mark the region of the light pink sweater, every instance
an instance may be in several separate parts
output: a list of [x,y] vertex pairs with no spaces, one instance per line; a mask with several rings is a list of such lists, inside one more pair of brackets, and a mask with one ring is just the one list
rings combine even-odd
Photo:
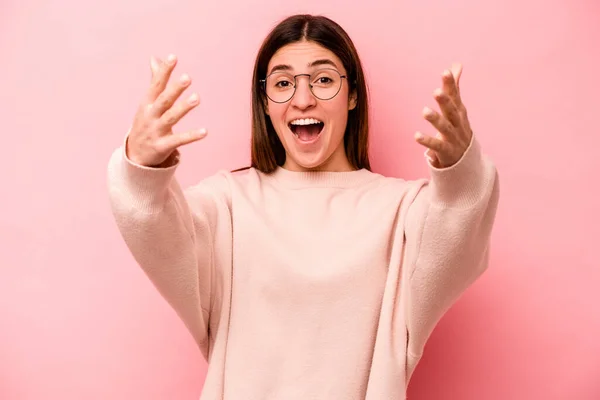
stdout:
[[108,182],[111,202],[116,222],[130,251],[150,279],[184,322],[210,364],[200,400],[404,400],[408,383],[436,323],[465,290],[487,267],[489,241],[499,197],[496,168],[482,153],[475,138],[461,160],[451,168],[437,169],[430,165],[431,180],[406,181],[365,171],[296,173],[281,168],[268,176],[254,169],[236,173],[220,172],[183,191],[174,176],[178,163],[170,168],[155,169],[138,166],[125,157],[123,145],[114,152],[109,164]]

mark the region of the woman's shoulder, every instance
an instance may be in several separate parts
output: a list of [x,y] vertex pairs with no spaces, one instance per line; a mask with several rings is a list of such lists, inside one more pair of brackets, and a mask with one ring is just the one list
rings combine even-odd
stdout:
[[423,186],[423,184],[427,183],[427,179],[422,178],[418,178],[410,179],[381,172],[370,172],[375,177],[374,181],[377,183],[378,187],[384,190],[408,190],[412,188],[417,188]]
[[219,197],[230,198],[232,189],[235,186],[248,186],[260,179],[258,171],[251,167],[235,170],[231,170],[221,169],[202,179],[187,189],[188,193],[208,192]]

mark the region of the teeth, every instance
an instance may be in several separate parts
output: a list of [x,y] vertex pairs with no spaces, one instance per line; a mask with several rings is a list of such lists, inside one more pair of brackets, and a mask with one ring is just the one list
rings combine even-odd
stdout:
[[304,125],[317,124],[322,123],[322,122],[316,119],[312,118],[308,118],[304,119],[297,119],[290,122],[291,125]]

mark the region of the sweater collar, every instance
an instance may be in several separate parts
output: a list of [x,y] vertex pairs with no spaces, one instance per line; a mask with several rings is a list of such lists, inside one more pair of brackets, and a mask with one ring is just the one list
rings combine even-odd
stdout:
[[265,176],[276,181],[280,184],[289,188],[297,189],[321,187],[342,188],[347,188],[359,186],[367,183],[376,179],[378,175],[366,169],[344,172],[316,171],[300,172],[288,170],[282,167],[278,167],[275,171]]

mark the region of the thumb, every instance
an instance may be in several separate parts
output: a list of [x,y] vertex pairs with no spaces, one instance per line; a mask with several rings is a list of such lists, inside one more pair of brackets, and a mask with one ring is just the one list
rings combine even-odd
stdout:
[[205,128],[202,128],[198,130],[191,130],[186,132],[169,135],[164,138],[166,147],[173,151],[179,147],[198,141],[206,137],[208,133]]

